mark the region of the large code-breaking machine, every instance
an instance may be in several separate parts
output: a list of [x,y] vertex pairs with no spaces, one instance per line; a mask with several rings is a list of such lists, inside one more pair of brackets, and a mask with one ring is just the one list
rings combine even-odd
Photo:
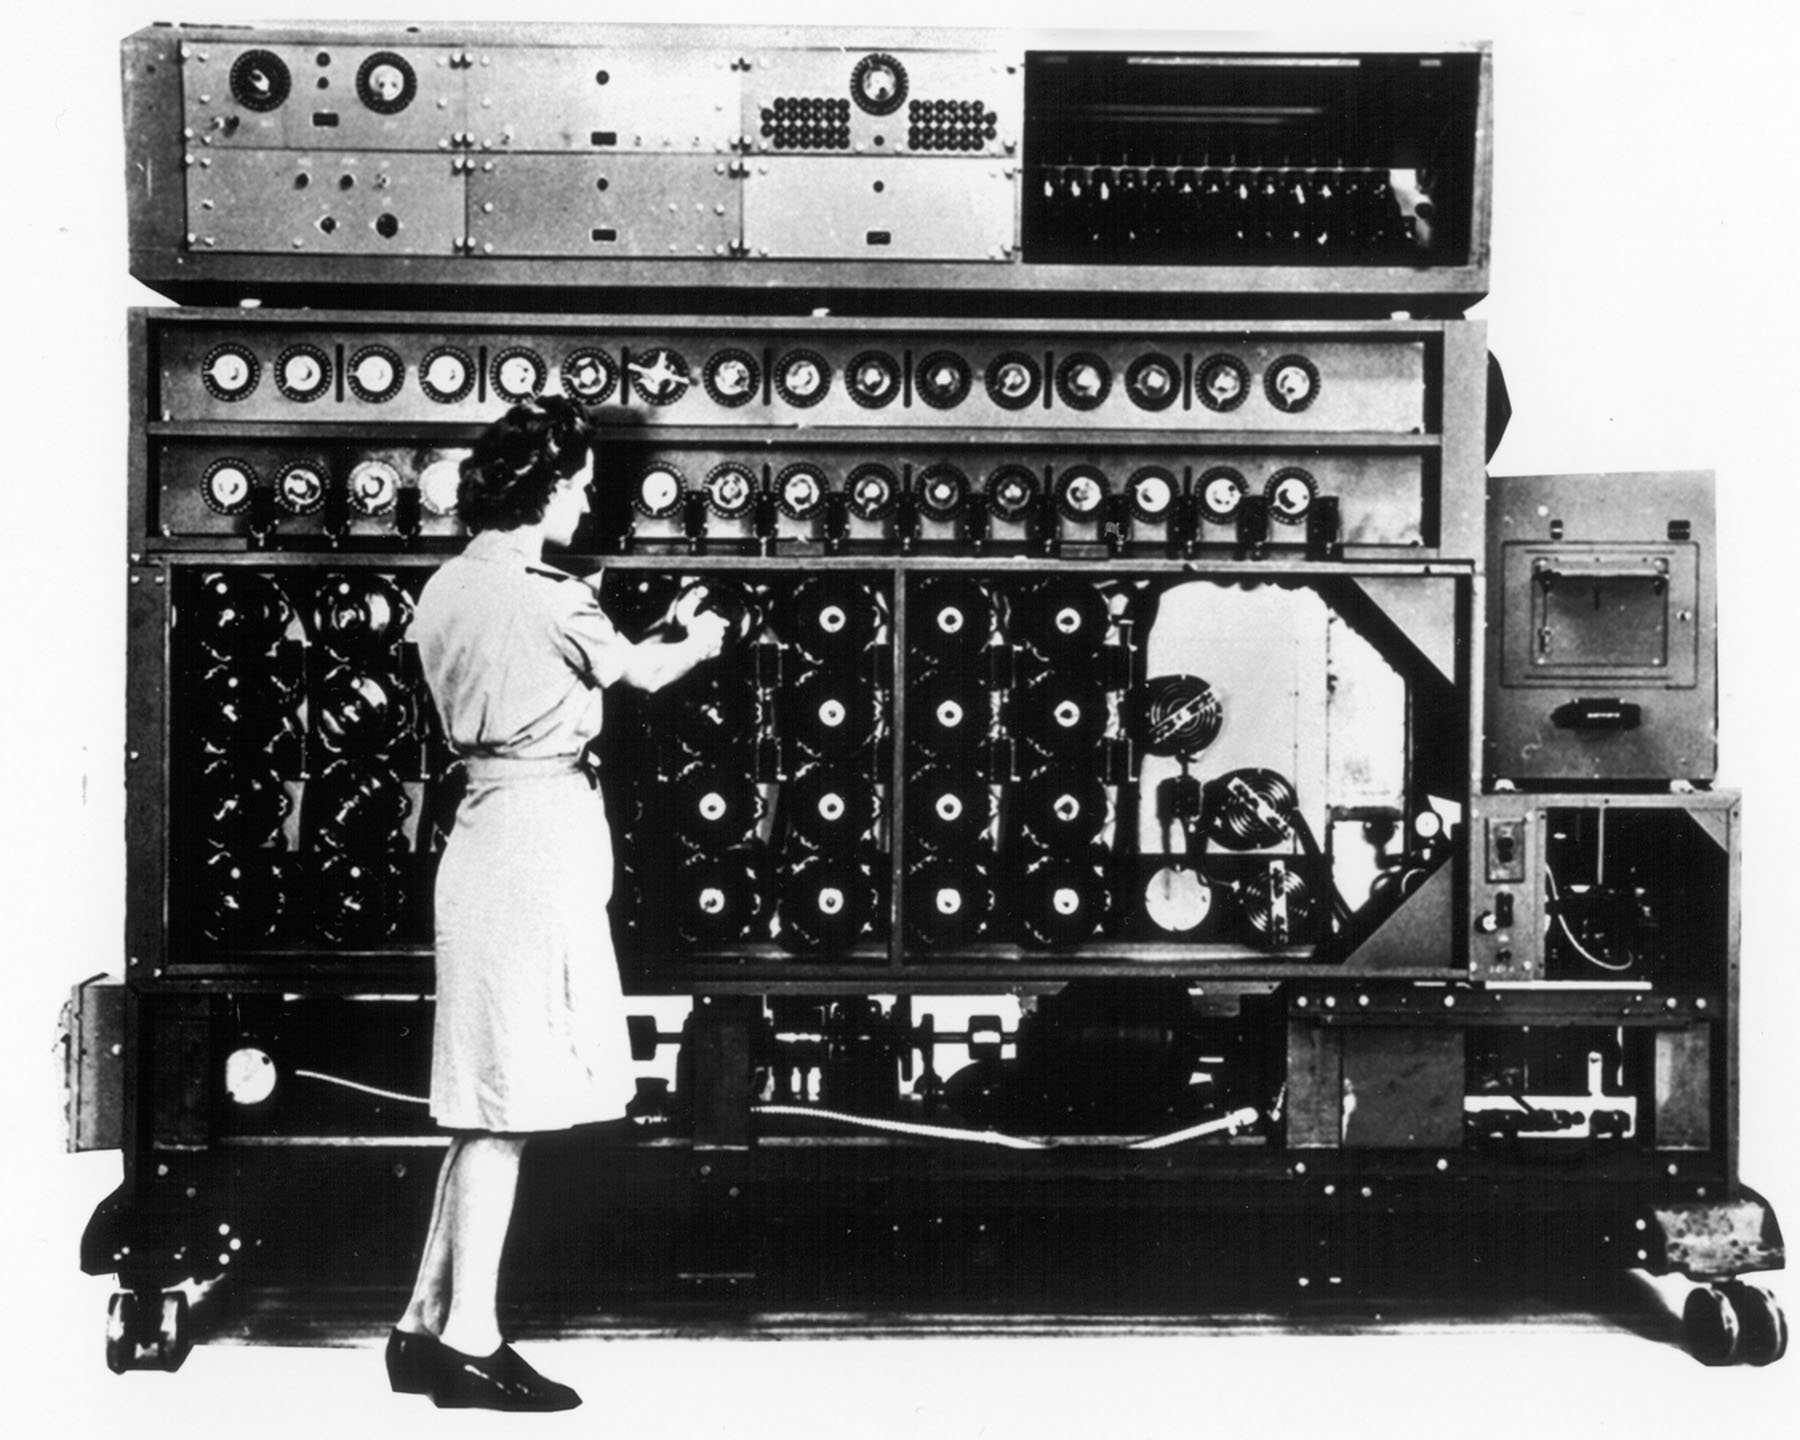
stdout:
[[603,603],[640,636],[691,586],[732,621],[727,656],[657,696],[612,693],[598,760],[619,849],[612,912],[643,1074],[629,1120],[533,1145],[515,1240],[544,1311],[573,1318],[682,1290],[737,1302],[1111,1315],[1180,1309],[1231,1264],[1329,1291],[1411,1264],[1501,1264],[1528,1250],[1581,1271],[1635,1267],[1696,1277],[1685,1322],[1705,1359],[1772,1361],[1786,1346],[1782,1310],[1747,1274],[1783,1263],[1774,1214],[1736,1175],[1739,800],[1717,789],[1712,480],[1696,473],[1488,479],[1507,404],[1479,324],[1457,316],[1487,289],[1490,57],[1486,49],[1274,51],[1240,40],[884,31],[152,27],[124,44],[133,273],[183,304],[131,315],[129,882],[124,980],[81,986],[70,1007],[71,1144],[123,1148],[126,1180],[88,1227],[83,1266],[118,1275],[108,1362],[178,1365],[195,1329],[187,1301],[224,1278],[404,1275],[444,1139],[428,1119],[433,871],[460,789],[406,633],[421,582],[458,544],[456,469],[483,426],[516,400],[569,395],[603,427],[595,501],[568,564],[606,568]]

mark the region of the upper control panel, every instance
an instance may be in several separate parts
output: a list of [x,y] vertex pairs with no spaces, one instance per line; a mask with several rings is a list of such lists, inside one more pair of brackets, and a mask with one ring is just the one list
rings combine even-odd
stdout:
[[440,301],[447,289],[519,295],[578,286],[597,299],[680,290],[828,291],[846,309],[863,293],[926,292],[941,311],[997,291],[1111,303],[1133,293],[1177,309],[1268,312],[1306,297],[1306,310],[1456,312],[1486,292],[1490,65],[1487,50],[1270,52],[1242,37],[1078,37],[991,32],[598,27],[332,27],[310,29],[158,25],[125,41],[132,273],[178,300],[292,300],[379,286],[383,303]]

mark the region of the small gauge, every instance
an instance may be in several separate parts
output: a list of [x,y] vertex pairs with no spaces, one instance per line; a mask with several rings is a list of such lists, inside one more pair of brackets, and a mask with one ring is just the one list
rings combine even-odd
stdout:
[[855,356],[846,369],[846,386],[854,402],[863,408],[878,409],[890,404],[901,392],[901,370],[897,361],[889,354],[879,351],[868,351]]
[[775,388],[788,404],[803,408],[815,405],[825,398],[830,386],[831,370],[828,362],[816,352],[804,349],[789,352],[778,361],[775,371]]
[[307,403],[317,399],[328,390],[331,377],[330,361],[322,351],[311,345],[300,344],[289,347],[278,357],[274,369],[276,384],[285,398],[300,403]]
[[678,352],[667,347],[654,347],[637,357],[628,359],[626,367],[632,377],[633,388],[642,400],[651,405],[666,406],[681,399],[691,384],[691,372],[685,358]]
[[1041,369],[1031,357],[1018,352],[1003,352],[990,362],[985,375],[986,389],[993,402],[1004,409],[1015,410],[1026,408],[1038,398],[1042,385]]
[[1272,518],[1285,524],[1299,524],[1304,520],[1317,493],[1316,481],[1310,473],[1298,467],[1285,467],[1271,476],[1264,490]]
[[292,514],[303,515],[316,511],[323,502],[327,488],[327,480],[323,467],[308,461],[296,461],[284,466],[277,474],[274,485],[277,500],[283,509]]
[[441,404],[457,403],[467,397],[473,389],[475,378],[475,366],[471,357],[460,348],[444,346],[432,349],[422,358],[419,373],[421,387],[430,399]]
[[1208,358],[1200,364],[1195,373],[1195,392],[1205,407],[1216,412],[1229,412],[1239,407],[1247,397],[1250,389],[1250,373],[1248,367],[1235,356],[1219,354]]
[[1203,513],[1207,519],[1216,523],[1225,523],[1235,516],[1249,488],[1248,483],[1240,471],[1228,466],[1217,466],[1204,471],[1196,483],[1196,490]]
[[265,48],[243,52],[233,63],[230,71],[229,86],[233,98],[243,109],[265,114],[280,107],[291,93],[291,73],[286,62]]
[[895,506],[898,489],[898,480],[891,470],[879,464],[867,463],[853,469],[847,479],[846,491],[851,512],[859,520],[872,521],[884,518],[890,514]]
[[540,394],[548,378],[547,366],[541,356],[529,348],[513,347],[502,350],[491,364],[491,380],[494,391],[502,398],[513,403],[531,400]]
[[1319,371],[1311,361],[1302,356],[1289,354],[1279,357],[1267,368],[1264,379],[1265,392],[1271,404],[1286,414],[1305,410],[1315,401],[1320,387]]
[[256,472],[247,462],[234,458],[221,458],[209,464],[202,478],[201,491],[204,501],[213,512],[223,515],[235,515],[246,508],[256,483]]
[[444,516],[451,515],[456,511],[461,474],[460,458],[450,455],[442,455],[425,466],[420,473],[417,481],[421,504],[433,515]]
[[963,507],[969,492],[969,483],[966,475],[959,469],[945,461],[928,467],[918,477],[916,488],[920,509],[928,516],[935,519],[947,519],[958,513]]
[[1125,381],[1126,392],[1137,407],[1150,411],[1166,410],[1180,393],[1182,382],[1180,369],[1172,358],[1159,352],[1139,356],[1127,369]]
[[389,115],[397,114],[409,106],[417,93],[417,79],[413,66],[403,57],[388,50],[368,56],[360,65],[356,78],[356,91],[365,106],[378,114]]
[[885,116],[898,110],[907,96],[909,85],[906,69],[899,60],[889,54],[873,53],[860,58],[853,70],[850,85],[851,96],[859,108],[870,115]]
[[1056,391],[1063,403],[1073,409],[1087,411],[1099,408],[1110,392],[1111,372],[1105,361],[1095,354],[1083,352],[1069,355],[1058,365],[1055,376]]
[[704,487],[708,507],[715,515],[728,518],[742,515],[749,509],[757,489],[756,477],[748,467],[734,462],[726,462],[715,467],[707,476]]
[[968,394],[973,380],[968,362],[961,356],[949,351],[938,351],[927,355],[918,365],[915,380],[917,394],[928,405],[937,409],[949,409],[961,404]]
[[618,380],[617,368],[611,358],[599,350],[584,348],[572,352],[564,359],[561,369],[562,386],[565,393],[588,405],[603,403],[612,393]]
[[400,476],[395,466],[386,460],[372,459],[360,462],[350,470],[346,487],[347,497],[352,507],[361,515],[370,516],[384,514],[393,508],[400,486]]
[[397,395],[404,381],[404,365],[397,353],[385,345],[368,345],[359,350],[351,357],[346,372],[350,388],[357,397],[368,403],[384,403]]
[[810,518],[821,508],[828,486],[824,474],[814,466],[802,463],[786,466],[777,477],[775,487],[777,504],[781,512],[790,519],[799,520]]
[[1218,737],[1224,721],[1221,702],[1209,683],[1200,677],[1178,672],[1148,678],[1136,704],[1135,734],[1147,753],[1163,756],[1194,755],[1210,747]]
[[1183,934],[1199,929],[1213,909],[1213,889],[1195,870],[1174,866],[1165,866],[1156,870],[1147,882],[1143,898],[1145,914],[1161,931],[1174,934]]
[[988,478],[985,489],[985,497],[989,511],[996,518],[1011,521],[1019,521],[1036,505],[1039,492],[1039,482],[1037,474],[1023,465],[1012,464],[999,467]]
[[664,518],[674,513],[680,506],[686,489],[684,480],[679,471],[665,464],[654,464],[642,472],[634,488],[631,501],[633,508],[640,514],[650,518]]
[[1133,514],[1138,520],[1155,523],[1166,517],[1178,492],[1178,484],[1173,474],[1161,466],[1145,466],[1134,472],[1127,482],[1127,493]]
[[260,363],[252,352],[235,343],[216,346],[207,354],[200,368],[201,379],[206,389],[215,399],[231,402],[243,400],[255,390],[260,376]]
[[256,1046],[245,1046],[234,1050],[226,1057],[223,1070],[224,1093],[234,1104],[247,1108],[264,1104],[273,1096],[278,1086],[279,1073],[274,1061],[266,1051]]
[[1074,521],[1090,521],[1096,518],[1109,491],[1105,474],[1093,466],[1078,466],[1065,471],[1055,482],[1054,493],[1056,505],[1065,518]]
[[761,385],[761,370],[756,360],[747,352],[737,349],[729,349],[715,353],[709,358],[703,370],[703,382],[708,393],[717,404],[734,408],[747,404],[754,398]]

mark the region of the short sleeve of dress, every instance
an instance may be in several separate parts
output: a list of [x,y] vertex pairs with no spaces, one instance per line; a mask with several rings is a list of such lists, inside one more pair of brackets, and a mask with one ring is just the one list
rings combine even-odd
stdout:
[[570,599],[558,615],[560,648],[576,673],[593,684],[602,688],[610,686],[621,677],[626,661],[628,645],[601,610],[588,586],[569,580],[556,588]]

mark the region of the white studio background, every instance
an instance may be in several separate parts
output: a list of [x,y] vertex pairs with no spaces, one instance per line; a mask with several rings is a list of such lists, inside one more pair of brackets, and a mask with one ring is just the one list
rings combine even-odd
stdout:
[[[584,19],[1113,27],[1493,39],[1497,100],[1493,296],[1477,308],[1510,380],[1516,417],[1493,466],[1501,474],[1703,467],[1719,474],[1723,783],[1745,790],[1742,1174],[1800,1229],[1794,924],[1800,815],[1795,633],[1800,497],[1792,437],[1800,385],[1794,75],[1800,30],[1787,3],[1416,4],[1041,3],[982,7],[918,0],[891,9],[781,0],[766,14],[702,0],[635,6],[422,2],[419,12],[335,3],[218,4],[188,18]],[[5,239],[6,509],[0,517],[0,724],[5,1086],[10,1149],[4,1218],[16,1282],[4,1322],[14,1433],[253,1434],[261,1439],[345,1429],[481,1431],[513,1422],[480,1415],[439,1418],[421,1401],[388,1396],[375,1352],[202,1347],[178,1376],[107,1374],[100,1349],[108,1280],[79,1274],[76,1242],[92,1208],[118,1181],[117,1155],[61,1155],[55,1013],[74,981],[120,965],[126,408],[125,307],[160,302],[126,277],[117,40],[164,14],[110,1],[36,8],[13,26]],[[566,1344],[539,1358],[587,1393],[587,1407],[558,1423],[642,1437],[1237,1433],[1468,1434],[1790,1433],[1800,1358],[1765,1371],[1707,1371],[1676,1351],[1624,1333],[1478,1328],[1373,1336],[1246,1334],[1199,1340]]]

